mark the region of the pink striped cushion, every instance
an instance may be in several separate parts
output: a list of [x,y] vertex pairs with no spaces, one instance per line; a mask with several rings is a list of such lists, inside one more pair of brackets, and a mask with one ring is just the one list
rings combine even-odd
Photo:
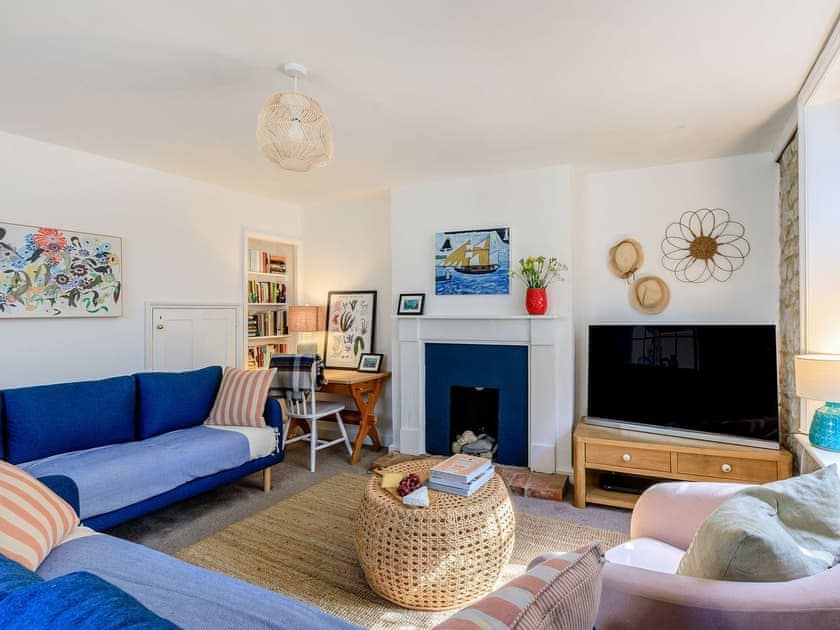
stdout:
[[0,553],[34,572],[54,547],[62,542],[67,535],[79,525],[79,518],[72,507],[43,484],[23,470],[4,461],[0,461]]
[[601,589],[603,554],[599,546],[594,543],[572,552],[553,557],[537,565],[523,575],[436,626],[434,630],[533,630],[550,628],[554,630],[591,630],[597,613]]
[[276,371],[274,368],[266,370],[246,370],[229,367],[224,370],[222,381],[213,407],[205,424],[212,425],[266,427],[263,415],[269,388]]

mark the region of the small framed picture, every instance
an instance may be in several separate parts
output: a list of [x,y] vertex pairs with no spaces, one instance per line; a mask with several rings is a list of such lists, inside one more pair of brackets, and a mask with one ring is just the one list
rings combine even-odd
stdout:
[[363,353],[361,356],[357,370],[361,372],[365,372],[378,373],[380,370],[383,358],[383,354],[369,353]]
[[423,293],[412,293],[408,294],[400,294],[398,305],[398,315],[422,315],[424,310],[425,294]]

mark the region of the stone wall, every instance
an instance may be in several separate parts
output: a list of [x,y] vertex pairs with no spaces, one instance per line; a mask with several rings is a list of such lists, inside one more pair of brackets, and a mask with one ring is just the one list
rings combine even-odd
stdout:
[[780,223],[780,304],[778,334],[779,342],[780,420],[783,444],[790,444],[789,435],[799,429],[800,402],[795,393],[794,368],[794,356],[800,352],[800,286],[799,263],[799,195],[798,144],[796,134],[785,149],[779,159],[780,179],[779,219]]

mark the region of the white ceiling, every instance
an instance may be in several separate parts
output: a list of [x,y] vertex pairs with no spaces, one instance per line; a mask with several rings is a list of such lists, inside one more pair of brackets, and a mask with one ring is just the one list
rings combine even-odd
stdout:
[[[259,194],[300,201],[366,194],[406,183],[560,163],[643,165],[770,150],[781,131],[792,101],[837,16],[840,0],[408,0],[146,0],[139,2],[76,0],[2,0],[0,7],[0,129]],[[329,166],[306,175],[286,172],[261,157],[254,138],[258,109],[269,94],[290,85],[276,68],[289,59],[308,65],[311,76],[300,89],[321,101],[334,127],[335,157]]]

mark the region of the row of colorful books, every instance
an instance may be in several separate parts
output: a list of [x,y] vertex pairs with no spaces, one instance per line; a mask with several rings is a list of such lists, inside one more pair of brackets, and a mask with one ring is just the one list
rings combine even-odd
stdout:
[[279,353],[288,353],[288,348],[287,344],[265,344],[267,345],[248,347],[248,368],[253,369],[268,367],[272,354]]
[[286,285],[282,283],[263,281],[256,281],[252,280],[248,282],[248,299],[249,303],[259,303],[286,304]]
[[285,335],[288,334],[288,328],[287,313],[285,310],[279,311],[271,310],[262,312],[249,314],[248,319],[248,337],[259,337]]
[[286,259],[282,256],[271,254],[269,252],[255,249],[248,249],[248,269],[250,272],[265,273],[286,273]]
[[431,468],[428,486],[431,489],[464,496],[472,495],[493,477],[495,470],[490,459],[463,454],[457,454]]

